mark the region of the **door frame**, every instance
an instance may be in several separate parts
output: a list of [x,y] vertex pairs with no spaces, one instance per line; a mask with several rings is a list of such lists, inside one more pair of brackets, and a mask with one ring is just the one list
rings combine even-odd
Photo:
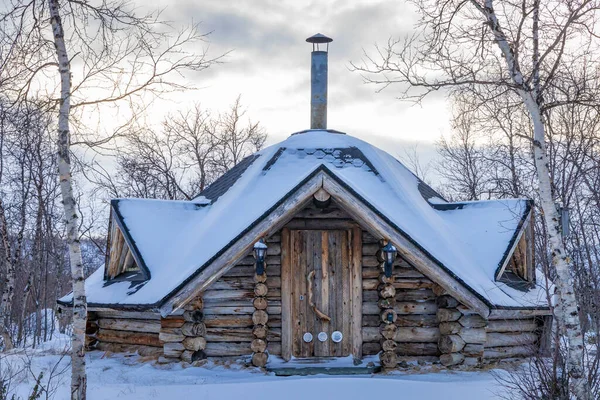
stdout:
[[[351,304],[350,308],[352,312],[351,325],[351,353],[354,359],[362,359],[362,229],[357,226],[350,228],[350,249],[349,247]],[[282,326],[281,339],[282,343],[282,357],[285,361],[289,361],[292,357],[293,334],[291,300],[290,296],[292,285],[291,237],[289,228],[283,227],[281,233],[281,298],[282,306],[281,310]]]

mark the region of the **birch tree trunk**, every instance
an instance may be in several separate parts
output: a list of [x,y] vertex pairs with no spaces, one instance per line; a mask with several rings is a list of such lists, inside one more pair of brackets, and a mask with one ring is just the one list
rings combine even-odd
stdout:
[[11,254],[11,249],[7,221],[4,206],[1,198],[0,200],[0,237],[2,240],[2,246],[4,249],[4,256],[6,268],[6,274],[4,278],[4,288],[1,299],[0,306],[0,335],[2,336],[4,344],[4,350],[9,350],[13,348],[13,344],[10,333],[7,328],[10,322],[10,315],[11,307],[14,295],[15,279],[15,266]]
[[87,383],[85,366],[85,333],[87,310],[84,281],[83,266],[78,229],[78,218],[72,183],[70,157],[70,134],[69,125],[71,78],[70,64],[66,47],[58,0],[49,0],[49,6],[53,36],[58,61],[61,85],[60,104],[58,122],[58,165],[60,186],[67,231],[67,242],[69,249],[71,272],[73,284],[73,324],[71,358],[72,367],[71,394],[71,400],[85,400]]
[[[529,113],[533,125],[534,137],[533,144],[535,165],[538,179],[540,199],[545,223],[548,230],[548,239],[552,256],[552,262],[556,270],[557,278],[555,283],[558,303],[554,309],[554,312],[560,331],[566,335],[568,353],[566,363],[573,394],[580,400],[591,400],[591,395],[585,371],[584,360],[584,345],[578,310],[571,271],[571,260],[564,247],[558,213],[554,202],[545,142],[545,128],[537,96],[537,71],[534,80],[534,89],[530,89],[526,84],[509,43],[499,23],[493,7],[493,0],[486,0],[483,9],[476,1],[471,0],[483,12],[507,64],[511,78],[517,87],[517,91]],[[534,38],[537,38],[538,31],[534,31]]]

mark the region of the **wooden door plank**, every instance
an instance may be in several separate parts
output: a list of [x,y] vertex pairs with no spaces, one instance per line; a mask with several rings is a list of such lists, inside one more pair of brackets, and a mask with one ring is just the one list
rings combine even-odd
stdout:
[[[330,266],[329,241],[329,231],[320,231],[321,241],[321,275],[319,280],[320,292],[321,297],[319,302],[316,303],[318,308],[327,315],[331,315],[329,308],[329,274]],[[328,339],[321,343],[321,354],[314,354],[317,356],[330,356],[329,335],[330,335],[329,328],[329,322],[325,320],[321,320],[321,329],[318,331],[327,333]]]
[[291,286],[291,264],[290,259],[291,253],[290,232],[288,228],[283,228],[281,234],[281,300],[282,308],[281,312],[282,326],[282,358],[287,361],[291,360],[292,352],[292,323],[291,314],[292,312],[290,303],[293,290]]
[[341,343],[340,356],[347,356],[351,354],[351,324],[352,318],[350,305],[352,301],[351,292],[351,269],[349,256],[350,254],[351,230],[340,232],[341,246],[340,245],[341,253],[341,287],[342,289],[338,295],[338,302],[341,314],[342,327],[341,331],[343,335],[343,339]]
[[310,271],[310,261],[312,249],[312,242],[310,235],[307,231],[300,231],[301,242],[300,249],[301,253],[299,258],[298,269],[298,273],[296,276],[300,288],[298,302],[299,312],[298,341],[300,345],[300,357],[309,357],[312,355],[310,346],[303,340],[304,333],[307,332],[307,320],[312,318],[311,313],[307,306],[308,286],[309,283],[307,277]]
[[339,356],[339,346],[331,340],[331,333],[336,330],[340,330],[342,321],[339,314],[340,308],[337,301],[338,297],[337,295],[341,288],[339,280],[339,266],[341,258],[338,236],[339,231],[331,231],[329,234],[329,256],[328,271],[329,277],[328,281],[329,289],[329,306],[328,315],[332,318],[329,324],[328,334],[329,356]]
[[[306,271],[307,275],[312,272],[316,274],[315,268],[319,265],[320,266],[321,255],[320,237],[319,235],[319,240],[315,240],[315,232],[311,232],[307,236],[311,239],[307,242],[310,244],[308,249],[307,262],[308,263]],[[309,343],[307,343],[308,351],[309,356],[314,356],[315,352],[315,341],[317,341],[316,332],[318,328],[318,317],[314,311],[310,307],[308,299],[307,297],[305,300],[305,306],[307,314],[307,324],[305,328],[307,333],[308,332],[313,335],[313,340]],[[313,283],[313,296],[315,291],[315,287]]]
[[362,229],[357,227],[352,229],[351,258],[351,289],[352,293],[351,313],[352,317],[351,326],[351,338],[352,354],[355,359],[362,359],[362,304],[363,300],[362,283]]

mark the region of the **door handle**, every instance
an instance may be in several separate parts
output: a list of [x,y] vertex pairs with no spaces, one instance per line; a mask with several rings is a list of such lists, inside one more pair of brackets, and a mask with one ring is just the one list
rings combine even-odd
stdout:
[[324,313],[319,310],[313,302],[313,296],[312,285],[314,278],[315,272],[313,269],[307,276],[307,283],[308,299],[309,305],[317,315],[319,318],[325,321],[329,321],[332,319]]

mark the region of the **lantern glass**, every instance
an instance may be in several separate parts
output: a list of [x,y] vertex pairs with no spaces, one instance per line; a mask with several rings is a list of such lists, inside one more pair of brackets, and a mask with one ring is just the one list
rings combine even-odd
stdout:
[[262,262],[265,260],[266,250],[267,252],[267,247],[263,240],[258,241],[254,246],[255,257],[257,261]]
[[397,251],[395,247],[388,240],[388,243],[384,246],[382,250],[383,250],[385,262],[392,265],[396,257],[396,253]]

